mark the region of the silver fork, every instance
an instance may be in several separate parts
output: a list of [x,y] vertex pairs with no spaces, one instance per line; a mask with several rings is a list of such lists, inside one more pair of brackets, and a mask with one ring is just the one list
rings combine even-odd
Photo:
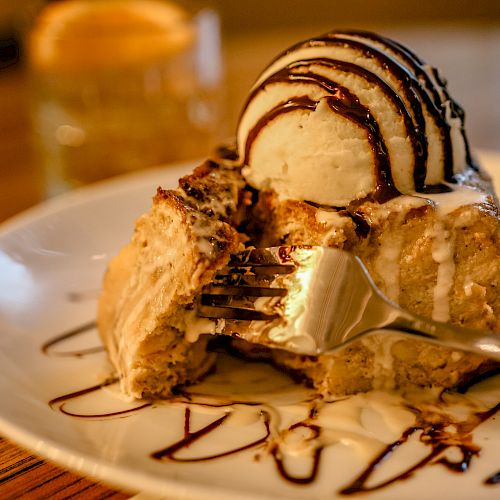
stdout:
[[[225,270],[215,278],[214,282],[205,288],[198,302],[198,316],[220,321],[219,330],[233,332],[258,330],[261,334],[279,331],[282,338],[293,339],[285,342],[274,342],[275,346],[301,354],[316,355],[334,351],[351,341],[376,331],[395,331],[461,350],[472,351],[500,361],[500,335],[458,327],[449,324],[434,321],[409,313],[386,298],[376,286],[359,258],[341,250],[321,247],[294,246],[284,246],[262,249],[253,249],[234,256]],[[289,336],[282,336],[288,330]]]

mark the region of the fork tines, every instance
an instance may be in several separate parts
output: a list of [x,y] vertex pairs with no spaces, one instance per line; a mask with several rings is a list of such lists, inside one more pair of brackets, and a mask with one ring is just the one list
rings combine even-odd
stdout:
[[217,306],[200,304],[198,307],[198,315],[201,317],[216,319],[236,320],[243,321],[269,321],[280,318],[280,314],[269,314],[250,308],[227,306]]
[[283,288],[273,288],[244,285],[234,286],[226,285],[228,286],[220,285],[209,285],[203,289],[202,297],[223,297],[227,296],[238,297],[281,297],[287,295],[287,290]]
[[215,277],[214,282],[204,288],[198,304],[198,315],[202,317],[249,321],[259,320],[267,321],[279,318],[281,314],[265,312],[256,308],[256,300],[263,297],[267,297],[271,299],[285,297],[288,291],[285,287],[273,286],[274,279],[280,275],[286,275],[294,272],[296,267],[292,264],[280,264],[269,252],[262,250],[250,250],[233,256],[226,269]]

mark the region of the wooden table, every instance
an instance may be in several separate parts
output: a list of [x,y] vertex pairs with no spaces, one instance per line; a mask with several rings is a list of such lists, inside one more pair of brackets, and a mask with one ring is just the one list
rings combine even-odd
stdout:
[[[500,59],[498,55],[500,44],[500,26],[438,26],[440,27],[386,29],[382,31],[410,44],[425,58],[440,67],[451,83],[453,93],[469,112],[468,123],[471,142],[477,147],[500,150]],[[0,73],[0,222],[42,200],[41,179],[31,141],[26,73],[20,65]],[[53,465],[15,446],[6,439],[0,438],[0,498],[129,498],[131,494],[121,493]],[[298,39],[327,31],[328,25],[260,34],[258,36],[233,36],[226,45],[228,88],[227,96],[229,130],[233,129],[240,104],[251,83],[270,56]]]

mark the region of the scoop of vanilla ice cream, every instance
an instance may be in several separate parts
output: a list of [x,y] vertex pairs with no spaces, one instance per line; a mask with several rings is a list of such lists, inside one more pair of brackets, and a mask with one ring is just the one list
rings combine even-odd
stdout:
[[[303,110],[280,116],[268,124],[262,134],[252,147],[250,168],[245,168],[245,175],[249,183],[260,189],[274,189],[282,198],[305,199],[321,204],[330,204],[333,199],[338,206],[349,203],[354,192],[357,197],[363,197],[375,189],[376,185],[371,162],[371,151],[364,133],[347,119],[333,115],[326,101],[321,100],[313,113]],[[356,155],[351,154],[353,150],[357,151]]]
[[354,200],[370,196],[380,202],[402,193],[406,194],[426,190],[428,186],[450,181],[471,163],[463,126],[463,112],[450,97],[436,70],[426,65],[413,53],[399,44],[381,36],[364,32],[333,32],[296,45],[279,56],[260,76],[251,91],[238,125],[237,140],[239,157],[245,166],[243,172],[249,184],[258,189],[272,189],[282,198],[301,199],[325,205],[344,206]]

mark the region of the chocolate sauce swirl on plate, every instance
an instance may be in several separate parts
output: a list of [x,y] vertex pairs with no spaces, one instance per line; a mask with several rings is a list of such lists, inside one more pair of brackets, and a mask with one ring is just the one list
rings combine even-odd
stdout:
[[178,441],[172,444],[167,447],[154,452],[150,455],[153,459],[162,461],[167,460],[178,462],[199,462],[212,460],[236,454],[256,447],[266,442],[270,435],[270,414],[262,410],[261,415],[264,426],[264,432],[263,436],[244,445],[218,453],[200,457],[180,458],[175,455],[178,451],[189,447],[192,443],[202,438],[222,425],[231,414],[227,413],[208,424],[197,431],[191,433],[190,426],[190,421],[191,411],[188,405],[185,410],[184,417],[184,437]]
[[52,409],[56,409],[66,415],[74,417],[92,419],[102,419],[126,415],[148,407],[152,406],[152,403],[142,403],[131,408],[127,408],[122,410],[100,413],[78,413],[69,411],[65,407],[66,403],[103,389],[105,387],[117,382],[117,378],[111,378],[99,384],[75,391],[55,398],[49,401],[48,404]]
[[[287,483],[303,488],[317,480],[321,467],[321,460],[325,448],[333,444],[323,439],[323,428],[319,421],[323,407],[349,401],[348,397],[328,403],[319,398],[303,400],[307,409],[305,418],[279,431],[278,407],[251,397],[234,397],[230,400],[214,394],[199,392],[195,386],[188,391],[181,390],[169,401],[123,403],[124,408],[116,409],[116,401],[109,392],[113,410],[96,412],[74,411],[66,406],[76,400],[80,400],[79,408],[85,407],[85,397],[89,397],[116,383],[117,378],[110,378],[100,383],[53,398],[48,403],[52,409],[73,418],[92,420],[104,420],[135,416],[139,411],[149,408],[154,411],[155,406],[183,405],[184,417],[179,431],[181,438],[150,453],[151,459],[163,462],[191,463],[211,461],[253,450],[258,451],[260,459],[263,451],[271,458],[280,477]],[[411,477],[427,466],[437,464],[454,473],[466,473],[471,463],[480,454],[480,448],[473,440],[473,432],[476,427],[495,416],[500,409],[500,402],[485,410],[470,412],[467,418],[456,421],[452,417],[406,402],[407,407],[415,416],[415,423],[404,430],[399,438],[386,445],[349,484],[340,489],[339,494],[349,495],[376,491]],[[253,407],[257,417],[257,425],[262,425],[262,433],[256,437],[252,436],[247,442],[213,453],[182,456],[181,452],[188,450],[193,443],[204,439],[225,425],[231,418],[233,412],[238,412],[238,406]],[[395,475],[372,484],[373,475],[397,450],[413,439],[417,439],[430,449],[425,456]],[[307,436],[300,436],[308,444],[307,457],[310,462],[309,470],[304,474],[291,473],[285,438],[299,431],[306,431]],[[198,407],[210,407],[223,412],[196,431],[192,430],[191,416]],[[84,334],[93,323],[87,323],[45,344],[55,345],[56,339]],[[490,487],[500,482],[500,474],[496,472],[484,479],[483,483]],[[485,379],[484,374],[459,388],[461,393],[467,393],[474,384]],[[445,452],[453,448],[459,452],[459,458],[451,460]],[[439,404],[447,405],[443,395],[439,398]]]
[[491,475],[485,479],[484,483],[488,485],[492,485],[499,484],[500,482],[500,469],[499,471]]
[[[459,424],[444,420],[437,423],[432,423],[423,421],[421,425],[411,427],[404,431],[400,438],[387,446],[381,453],[377,455],[360,475],[350,484],[342,489],[340,493],[345,495],[378,490],[390,485],[397,481],[408,479],[419,470],[433,463],[443,465],[452,472],[461,473],[467,472],[472,458],[479,454],[480,448],[472,442],[472,431],[479,425],[497,413],[500,409],[500,402],[497,405],[486,411],[477,413],[467,422]],[[388,479],[374,485],[368,486],[367,484],[378,467],[413,436],[420,432],[419,440],[430,447],[428,454],[404,471]],[[461,454],[461,458],[457,461],[452,461],[442,455],[450,448],[457,448]],[[456,432],[451,433],[445,429],[449,426],[453,426]]]
[[47,355],[59,357],[80,357],[105,351],[104,350],[104,346],[100,345],[93,346],[76,350],[72,350],[66,351],[57,349],[57,346],[64,345],[64,343],[76,337],[86,333],[96,328],[96,321],[91,321],[69,330],[46,341],[41,347],[42,352]]

